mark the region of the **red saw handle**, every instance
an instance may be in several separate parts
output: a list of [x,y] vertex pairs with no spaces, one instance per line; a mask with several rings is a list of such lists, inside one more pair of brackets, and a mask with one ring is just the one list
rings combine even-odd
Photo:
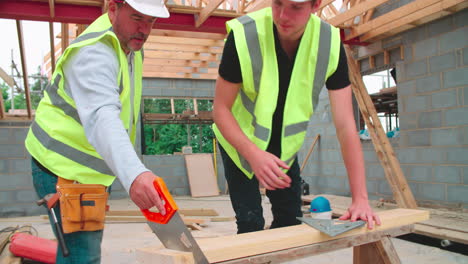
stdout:
[[169,192],[165,183],[161,177],[157,177],[153,184],[156,190],[160,197],[163,201],[166,212],[165,216],[159,213],[152,212],[147,209],[143,209],[141,210],[143,214],[149,222],[150,221],[155,222],[161,224],[166,224],[172,217],[176,212],[178,208],[170,193]]

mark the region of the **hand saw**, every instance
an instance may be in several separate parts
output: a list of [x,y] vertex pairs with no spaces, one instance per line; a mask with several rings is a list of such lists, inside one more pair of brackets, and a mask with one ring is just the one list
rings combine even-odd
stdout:
[[166,212],[164,216],[159,213],[149,211],[148,209],[141,210],[153,232],[154,232],[166,248],[176,250],[188,252],[192,252],[196,264],[209,264],[208,260],[193,237],[190,232],[186,227],[181,217],[177,211],[178,207],[169,192],[162,178],[160,176],[152,183],[160,197],[163,201]]

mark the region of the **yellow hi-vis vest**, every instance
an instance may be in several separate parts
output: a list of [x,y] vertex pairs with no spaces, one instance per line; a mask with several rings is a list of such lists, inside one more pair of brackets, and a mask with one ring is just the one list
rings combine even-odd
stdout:
[[41,164],[55,174],[66,179],[73,180],[86,184],[101,184],[107,186],[111,185],[115,178],[112,172],[101,157],[87,139],[76,108],[75,101],[66,93],[62,66],[69,56],[82,47],[93,44],[105,39],[111,43],[119,62],[119,74],[117,82],[120,87],[120,101],[122,105],[120,117],[125,128],[129,134],[130,139],[134,144],[136,136],[136,127],[141,99],[142,67],[142,52],[135,52],[134,61],[134,82],[132,91],[131,78],[128,67],[127,56],[121,48],[119,41],[113,30],[107,12],[93,22],[84,32],[71,43],[57,62],[56,69],[40,103],[36,112],[36,116],[28,133],[25,143],[27,149],[32,156]]
[[[249,139],[261,149],[266,150],[271,136],[272,118],[276,107],[279,88],[279,77],[273,27],[272,8],[266,8],[226,22],[228,31],[234,32],[236,48],[239,58],[243,82],[231,110],[241,129]],[[313,112],[317,105],[320,92],[325,83],[326,79],[336,71],[338,64],[340,52],[340,38],[338,29],[322,21],[316,15],[311,15],[299,45],[289,85],[285,104],[282,128],[281,153],[281,159],[289,165],[293,162],[304,141],[308,124]],[[253,172],[249,164],[223,136],[215,124],[213,128],[218,141],[239,169],[243,171],[248,178],[253,178]]]

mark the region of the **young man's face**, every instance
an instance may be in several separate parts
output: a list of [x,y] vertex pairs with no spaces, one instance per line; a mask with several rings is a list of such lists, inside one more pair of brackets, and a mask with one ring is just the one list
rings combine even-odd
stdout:
[[146,41],[150,33],[156,19],[157,18],[145,15],[133,9],[130,5],[126,4],[118,8],[114,1],[111,0],[109,4],[109,14],[113,28],[114,33],[116,34],[120,42],[122,49],[127,53],[130,51],[137,51],[141,49]]
[[311,14],[317,11],[319,5],[321,1],[320,0],[314,1],[299,2],[295,2],[287,0],[272,0],[272,7],[273,19],[276,26],[279,34],[281,38],[286,39],[296,40],[302,35],[304,31]]

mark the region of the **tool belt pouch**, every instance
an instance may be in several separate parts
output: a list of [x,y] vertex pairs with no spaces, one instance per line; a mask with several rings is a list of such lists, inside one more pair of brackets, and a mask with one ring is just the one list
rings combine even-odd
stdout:
[[60,194],[60,198],[59,198],[63,232],[66,233],[71,233],[79,231],[91,231],[102,230],[104,227],[105,216],[108,194],[105,186],[97,184],[75,184],[69,181],[59,177],[59,181],[57,185],[57,190]]

